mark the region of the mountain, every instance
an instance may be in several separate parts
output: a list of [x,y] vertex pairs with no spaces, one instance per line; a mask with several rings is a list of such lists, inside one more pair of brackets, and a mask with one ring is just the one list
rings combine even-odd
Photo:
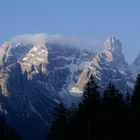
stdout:
[[[52,43],[50,44],[46,42],[34,42],[26,40],[22,41],[20,37],[20,40],[11,40],[1,45],[0,50],[0,111],[5,117],[9,124],[15,129],[22,139],[27,140],[43,140],[47,133],[53,119],[53,113],[57,105],[64,99],[64,95],[68,95],[66,100],[70,100],[69,92],[76,83],[80,74],[87,63],[89,63],[96,53],[85,50],[82,50],[72,46],[67,45],[63,45]],[[71,100],[77,100],[77,97],[72,97]]]
[[[28,73],[23,71],[22,70],[21,64],[19,63],[15,57],[14,53],[14,49],[10,43],[6,43],[1,46],[0,51],[0,62],[1,66],[0,71],[0,90],[1,88],[0,95],[0,110],[1,114],[3,114],[8,122],[18,133],[22,138],[23,139],[36,139],[36,140],[40,139],[44,139],[52,120],[52,116],[51,111],[52,113],[55,108],[55,107],[61,100],[58,94],[54,93],[51,93],[47,88],[46,90],[46,85],[41,84],[37,81],[30,79],[28,79]],[[38,129],[40,130],[42,131],[38,131]]]
[[63,46],[56,44],[50,44],[44,43],[46,44],[41,44],[31,45],[31,44],[28,46],[29,50],[24,50],[24,49],[27,45],[19,45],[15,47],[14,48],[14,52],[18,62],[20,63],[22,70],[22,72],[27,72],[28,79],[33,79],[40,82],[45,83],[47,87],[53,91],[58,93],[59,92],[66,93],[74,86],[78,79],[78,77],[81,72],[87,63],[89,63],[94,56],[95,54],[96,53],[85,50],[81,50],[77,48],[69,46]]
[[[97,79],[99,83],[103,90],[111,80],[121,91],[125,91],[128,89],[132,90],[134,79],[130,67],[125,60],[124,56],[122,52],[122,47],[121,43],[118,38],[113,36],[109,38],[105,41],[103,49],[97,53],[96,50],[82,49],[77,47],[66,41],[59,42],[62,38],[57,42],[52,40],[55,38],[48,39],[48,36],[44,35],[23,35],[15,37],[8,41],[4,43],[0,46],[0,111],[5,117],[7,121],[17,132],[23,140],[43,140],[47,133],[50,127],[51,123],[53,119],[53,114],[56,107],[62,101],[68,104],[79,101],[81,97],[84,87],[87,82],[90,75],[93,74]],[[139,59],[135,63],[139,68]]]
[[140,53],[139,53],[134,61],[130,67],[131,70],[133,74],[133,78],[135,79],[138,73],[139,75],[140,71]]
[[131,72],[122,52],[122,47],[121,43],[117,37],[114,36],[109,38],[104,42],[104,46],[102,51],[95,56],[91,62],[87,65],[86,66],[83,71],[79,77],[78,81],[76,85],[76,86],[79,90],[83,90],[85,85],[87,82],[90,75],[93,74],[97,79],[99,83],[102,88],[105,88],[110,81],[114,83],[118,89],[119,88],[122,91],[126,91],[127,89],[131,89],[133,86],[133,80]]

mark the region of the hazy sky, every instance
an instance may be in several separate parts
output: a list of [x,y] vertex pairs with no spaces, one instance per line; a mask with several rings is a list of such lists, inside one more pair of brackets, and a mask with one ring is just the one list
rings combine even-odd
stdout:
[[99,44],[103,44],[103,41],[110,36],[115,35],[119,37],[122,43],[123,47],[123,51],[125,55],[128,62],[131,63],[136,56],[140,50],[140,0],[0,0],[0,42],[7,40],[12,37],[20,34],[31,33],[40,33],[57,34],[61,34],[67,37],[90,38],[96,39]]

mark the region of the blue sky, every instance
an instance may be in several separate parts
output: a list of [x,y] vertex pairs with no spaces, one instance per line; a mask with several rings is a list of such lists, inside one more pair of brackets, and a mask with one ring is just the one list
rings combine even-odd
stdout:
[[140,50],[140,0],[0,0],[0,41],[1,43],[16,35],[30,33],[40,33],[57,34],[61,34],[67,37],[90,38],[96,39],[99,44],[103,44],[103,42],[106,38],[110,36],[115,35],[119,37],[122,43],[123,47],[123,51],[125,55],[128,62],[131,63],[136,56]]

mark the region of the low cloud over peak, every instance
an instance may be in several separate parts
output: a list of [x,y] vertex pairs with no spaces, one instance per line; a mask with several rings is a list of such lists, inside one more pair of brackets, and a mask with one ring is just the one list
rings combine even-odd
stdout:
[[55,34],[51,35],[44,33],[40,33],[38,34],[25,34],[16,36],[10,39],[10,41],[15,43],[16,42],[26,42],[36,44],[44,43],[53,44],[57,44],[65,46],[67,45],[68,46],[77,47],[83,49],[92,49],[99,50],[100,48],[98,43],[95,39],[89,38],[79,39],[81,38],[75,37],[66,37],[60,34]]

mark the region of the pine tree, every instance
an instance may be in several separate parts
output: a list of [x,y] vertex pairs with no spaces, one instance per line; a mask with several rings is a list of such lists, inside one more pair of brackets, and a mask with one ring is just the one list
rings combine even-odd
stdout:
[[131,132],[135,140],[136,138],[139,139],[140,139],[140,136],[138,131],[136,130],[140,130],[140,75],[139,73],[136,79],[133,92],[132,97],[132,105],[131,120]]
[[48,135],[48,139],[46,140],[66,140],[68,135],[67,134],[68,128],[68,124],[67,119],[68,121],[67,114],[67,109],[63,103],[62,103],[56,108],[56,112],[54,114],[54,119],[51,129],[50,133]]
[[122,101],[123,99],[121,94],[118,89],[117,90],[114,84],[110,82],[106,89],[104,93],[103,102],[105,108],[110,111],[116,111],[117,109],[121,109],[121,106],[119,105],[122,105]]
[[[94,77],[91,75],[85,87],[82,100],[81,101],[77,107],[72,107],[72,109],[67,109],[63,103],[59,105],[56,109],[56,113],[54,114],[55,118],[53,122],[51,130],[49,136],[47,140],[75,140],[73,139],[80,140],[115,140],[122,139],[126,140],[133,139],[139,138],[139,133],[138,133],[134,130],[139,130],[140,123],[139,119],[140,117],[132,117],[130,116],[135,116],[137,115],[133,112],[131,113],[130,109],[126,109],[126,107],[129,102],[130,99],[129,92],[125,99],[125,104],[123,98],[123,97],[119,90],[116,88],[114,84],[110,82],[105,91],[103,96],[102,103],[100,100],[100,94],[98,91],[98,86]],[[136,94],[134,94],[132,100],[133,98],[133,102],[138,100],[134,98],[139,98],[139,96],[134,96]],[[138,87],[133,90],[135,91],[139,88]]]
[[94,112],[97,108],[97,106],[95,105],[99,104],[100,99],[100,95],[98,91],[98,86],[95,79],[93,75],[91,73],[91,75],[86,85],[84,90],[82,103],[86,108],[88,113],[93,112],[94,109]]
[[102,139],[112,139],[114,140],[119,139],[121,131],[122,133],[123,131],[122,125],[123,119],[123,107],[124,109],[123,103],[123,99],[121,94],[117,88],[116,88],[114,84],[110,82],[105,91],[104,92],[102,108],[103,109],[102,112],[103,119],[102,122]]
[[[94,77],[92,76],[94,75],[91,75],[85,87],[83,95],[83,99],[79,106],[79,115],[81,112],[81,117],[82,117],[81,119],[83,123],[83,130],[82,132],[86,135],[83,135],[83,138],[89,140],[93,139],[97,136],[94,136],[99,134],[95,133],[98,131],[96,130],[98,125],[99,125],[99,117],[97,117],[98,112],[99,114],[100,104],[100,95],[98,91],[98,86]],[[85,132],[85,133],[83,132],[84,130]]]
[[137,75],[139,76],[137,76],[134,88],[132,98],[132,107],[134,111],[139,112],[140,112],[140,74]]
[[12,129],[11,128],[7,123],[3,116],[0,114],[0,140],[20,140],[19,136],[18,136],[14,130]]
[[131,99],[130,92],[127,90],[125,98],[125,103],[126,109],[128,112],[131,108]]
[[130,94],[130,93],[127,89],[126,96],[126,103],[129,107],[131,101]]

